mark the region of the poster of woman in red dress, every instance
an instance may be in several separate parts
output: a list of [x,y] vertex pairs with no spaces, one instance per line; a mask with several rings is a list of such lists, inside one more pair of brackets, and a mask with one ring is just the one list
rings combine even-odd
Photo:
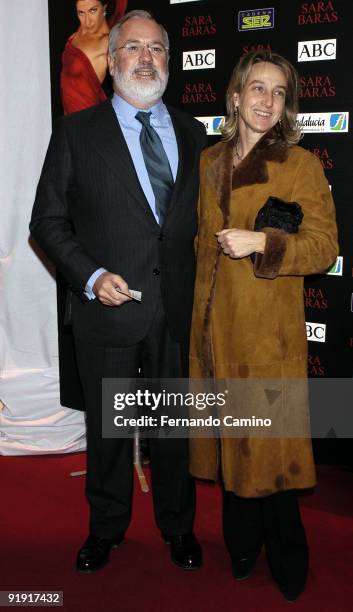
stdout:
[[107,96],[106,92],[107,64],[108,39],[110,30],[126,11],[128,0],[118,0],[111,2],[103,0],[76,0],[75,5],[77,15],[79,22],[79,28],[68,38],[62,57],[62,67],[60,80],[61,92],[61,97],[64,113],[67,114],[87,108],[105,100]]

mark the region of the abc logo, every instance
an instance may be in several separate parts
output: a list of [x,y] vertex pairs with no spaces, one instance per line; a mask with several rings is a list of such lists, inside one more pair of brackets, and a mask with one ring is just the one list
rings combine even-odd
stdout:
[[315,61],[328,60],[332,60],[336,59],[336,39],[325,39],[327,40],[308,41],[298,42],[298,62]]
[[183,52],[183,70],[208,69],[215,68],[215,49],[208,49],[210,50],[190,51]]
[[310,341],[321,342],[325,342],[326,334],[326,324],[306,322],[306,328],[307,340]]

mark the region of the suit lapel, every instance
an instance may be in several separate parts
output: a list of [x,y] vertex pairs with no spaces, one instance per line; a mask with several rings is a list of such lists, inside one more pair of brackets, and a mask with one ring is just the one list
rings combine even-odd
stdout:
[[149,214],[147,216],[156,226],[156,221],[142,189],[126,142],[110,100],[108,100],[98,107],[91,121],[91,126],[92,144],[120,182],[123,182],[126,188],[143,210],[146,217],[146,208]]

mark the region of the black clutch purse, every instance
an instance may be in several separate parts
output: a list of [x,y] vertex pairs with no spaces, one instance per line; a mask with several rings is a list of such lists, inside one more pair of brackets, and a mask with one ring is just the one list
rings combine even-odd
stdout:
[[[255,220],[254,229],[256,231],[260,231],[264,228],[268,227],[281,229],[288,233],[298,233],[298,228],[303,218],[303,213],[300,205],[295,202],[286,202],[274,196],[269,196],[269,197],[264,205],[259,211]],[[255,253],[251,253],[251,259],[254,264],[255,261]]]
[[259,211],[256,218],[254,228],[255,231],[260,231],[266,227],[281,229],[288,233],[298,233],[298,228],[303,218],[303,213],[300,205],[295,202],[286,202],[274,196],[269,196],[269,197],[264,205]]

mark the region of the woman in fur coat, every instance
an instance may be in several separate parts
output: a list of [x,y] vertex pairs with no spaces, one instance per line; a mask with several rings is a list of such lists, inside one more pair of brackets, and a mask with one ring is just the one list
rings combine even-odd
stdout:
[[[230,437],[223,426],[220,438],[194,439],[191,443],[191,473],[197,477],[216,480],[221,470],[224,489],[224,536],[231,558],[234,579],[240,580],[250,576],[264,542],[272,575],[286,599],[292,601],[304,590],[308,568],[308,548],[295,490],[311,487],[316,483],[310,436],[296,437],[291,432],[291,418],[305,430],[309,421],[306,384],[307,366],[307,344],[304,314],[303,275],[322,273],[335,261],[338,250],[334,207],[329,188],[319,161],[315,156],[297,145],[300,134],[295,122],[298,106],[298,79],[296,71],[288,61],[275,53],[260,51],[242,57],[233,72],[227,92],[227,114],[221,142],[204,151],[201,161],[201,182],[197,255],[198,259],[190,358],[192,378],[204,378],[247,381],[246,410],[249,415],[264,413],[273,417],[283,435],[270,437],[249,436],[244,429],[241,437]],[[259,211],[271,196],[275,198],[273,216],[278,220],[254,232],[255,222]],[[242,416],[245,399],[240,391],[232,396],[230,409],[233,416]],[[288,229],[286,212],[295,207],[294,229]]]

